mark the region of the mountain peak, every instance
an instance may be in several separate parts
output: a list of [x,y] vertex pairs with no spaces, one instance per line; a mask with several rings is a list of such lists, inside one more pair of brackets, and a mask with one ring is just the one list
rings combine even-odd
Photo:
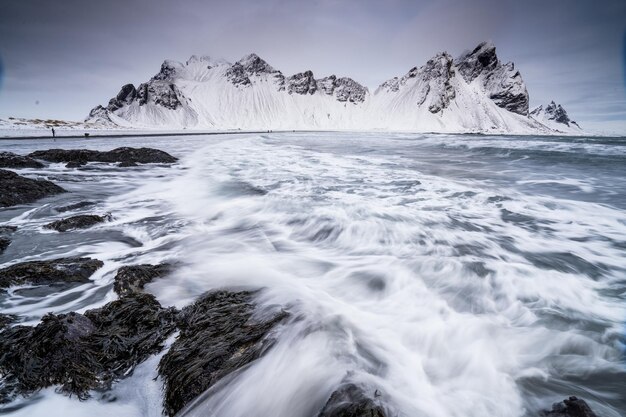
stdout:
[[490,42],[482,42],[470,52],[466,52],[456,59],[455,63],[464,79],[468,82],[472,81],[485,71],[491,71],[500,65],[500,63],[496,54],[496,47]]
[[559,104],[556,104],[553,100],[546,106],[540,105],[531,111],[529,114],[541,122],[552,121],[552,122],[570,127],[574,126],[580,130],[580,126],[576,122],[570,119],[567,113],[563,107]]
[[254,74],[263,73],[272,73],[277,71],[264,60],[254,53],[252,53],[245,56],[238,61],[237,60],[237,64],[241,65],[246,72]]

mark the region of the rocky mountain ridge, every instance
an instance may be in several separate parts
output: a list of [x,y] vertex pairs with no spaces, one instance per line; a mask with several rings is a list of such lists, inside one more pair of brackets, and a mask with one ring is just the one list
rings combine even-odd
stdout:
[[309,70],[286,76],[256,54],[247,55],[233,64],[203,56],[193,56],[184,63],[166,60],[157,74],[148,81],[139,85],[125,84],[106,106],[96,106],[90,113],[86,121],[126,127],[237,129],[372,129],[457,132],[530,133],[559,133],[558,126],[540,121],[536,113],[529,113],[529,95],[521,75],[512,62],[503,63],[498,59],[494,44],[485,42],[456,58],[445,52],[437,54],[420,67],[414,67],[401,77],[395,77],[382,83],[373,93],[353,79],[334,75],[318,78]]

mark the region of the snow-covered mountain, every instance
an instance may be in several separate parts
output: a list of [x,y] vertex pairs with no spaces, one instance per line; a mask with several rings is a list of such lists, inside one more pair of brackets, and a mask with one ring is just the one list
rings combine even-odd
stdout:
[[365,130],[377,129],[434,132],[553,133],[555,129],[528,112],[529,96],[521,76],[512,63],[503,63],[497,58],[495,45],[486,42],[455,59],[446,53],[438,54],[422,66],[413,68],[403,76],[384,81],[373,93],[353,79],[332,75],[317,79],[310,70],[287,77],[256,55],[251,54],[232,64],[223,60],[193,56],[185,63],[168,60],[162,64],[160,72],[137,88],[131,84],[125,85],[106,107],[96,106],[86,120],[124,127],[154,128],[241,129],[338,129]]
[[566,133],[580,133],[582,130],[578,123],[570,119],[567,113],[560,104],[556,105],[554,101],[550,101],[552,102],[546,106],[541,105],[533,109],[530,114],[533,118],[556,131],[560,131]]

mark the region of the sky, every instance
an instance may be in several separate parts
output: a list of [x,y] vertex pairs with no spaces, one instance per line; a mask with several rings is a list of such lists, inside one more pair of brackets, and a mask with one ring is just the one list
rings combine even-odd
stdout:
[[253,51],[287,75],[310,69],[319,78],[328,75],[349,76],[373,90],[386,79],[405,74],[410,68],[422,65],[437,52],[446,51],[456,56],[485,40],[494,42],[501,61],[513,61],[525,80],[530,95],[531,107],[554,100],[585,128],[626,134],[626,0],[514,0],[380,0],[316,0],[298,1],[276,0],[106,0],[0,0],[0,117],[53,118],[82,121],[94,106],[107,103],[125,83],[140,84],[156,74],[165,58],[185,61],[192,55],[208,55],[233,62]]

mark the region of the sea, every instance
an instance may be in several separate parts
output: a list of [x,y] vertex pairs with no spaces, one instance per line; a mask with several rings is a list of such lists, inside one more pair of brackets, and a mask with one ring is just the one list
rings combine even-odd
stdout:
[[[531,417],[572,395],[585,399],[600,417],[626,416],[626,138],[502,136],[357,132],[291,132],[285,133],[71,139],[1,140],[0,150],[22,154],[53,148],[108,150],[122,146],[159,148],[181,159],[172,166],[152,164],[124,168],[95,162],[78,169],[54,163],[40,169],[19,169],[22,175],[51,180],[70,192],[29,204],[0,210],[0,225],[17,225],[12,244],[0,257],[0,268],[25,261],[85,255],[105,262],[87,284],[67,288],[19,287],[0,294],[0,312],[18,315],[22,325],[36,325],[45,313],[83,312],[117,299],[111,287],[117,269],[124,265],[174,263],[174,272],[145,286],[164,305],[182,308],[206,292],[218,289],[259,288],[255,301],[259,310],[281,308],[291,317],[274,331],[275,344],[259,359],[204,397],[183,415],[226,417],[316,417],[337,385],[350,382],[374,388],[393,417]],[[0,414],[19,416],[161,416],[162,384],[155,371],[161,354],[148,359],[106,393],[94,393],[86,402],[62,395],[52,387],[0,408]],[[112,220],[88,229],[62,233],[42,228],[45,224],[72,214],[111,214]],[[60,214],[58,207],[85,201],[96,204]]]

